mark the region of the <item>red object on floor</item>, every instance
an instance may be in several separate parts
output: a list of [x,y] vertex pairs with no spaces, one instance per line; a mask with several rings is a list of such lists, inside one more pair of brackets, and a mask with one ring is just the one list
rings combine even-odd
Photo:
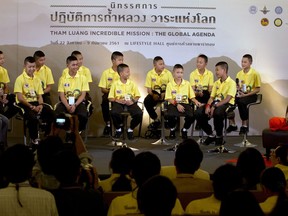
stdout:
[[[267,160],[265,156],[263,156],[263,157],[266,167],[271,167],[272,165],[271,160]],[[225,162],[229,163],[237,163],[237,158],[232,158],[234,159],[230,159]]]

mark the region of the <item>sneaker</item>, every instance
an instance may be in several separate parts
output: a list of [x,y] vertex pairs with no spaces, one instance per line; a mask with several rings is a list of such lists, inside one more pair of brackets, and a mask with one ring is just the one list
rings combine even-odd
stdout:
[[248,127],[241,126],[240,130],[239,135],[243,135],[247,133],[248,131]]
[[227,133],[229,133],[233,131],[237,131],[238,128],[237,125],[233,126],[234,125],[229,125],[229,126],[226,130]]
[[212,137],[208,136],[203,143],[203,145],[209,145],[214,142],[215,142],[216,138],[217,137]]
[[155,121],[151,123],[148,127],[148,129],[155,130],[161,125],[161,124],[160,120],[155,120]]
[[176,130],[170,130],[170,133],[169,138],[171,139],[175,139],[176,136],[175,131]]
[[181,133],[182,135],[182,139],[188,139],[187,130],[185,131],[184,132],[182,128]]
[[133,140],[134,138],[133,131],[129,132],[127,132],[127,136],[129,140]]
[[122,135],[122,131],[117,131],[116,129],[115,133],[114,138],[119,139],[121,136]]
[[216,137],[215,141],[215,145],[218,146],[220,146],[224,144],[223,137]]
[[107,136],[111,134],[111,126],[106,125],[104,129],[103,134],[105,136]]

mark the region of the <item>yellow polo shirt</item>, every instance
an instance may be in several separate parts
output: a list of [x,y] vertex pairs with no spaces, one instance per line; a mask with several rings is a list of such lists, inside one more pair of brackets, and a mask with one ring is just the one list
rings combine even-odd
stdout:
[[[43,94],[43,90],[41,84],[41,82],[39,78],[34,76],[33,77],[27,76],[29,75],[25,72],[24,72],[19,76],[17,77],[14,86],[14,93],[22,93],[24,98],[27,102],[34,102],[38,101],[38,100],[37,96]],[[17,96],[16,99],[17,103],[19,103]]]
[[210,214],[214,214],[218,215],[220,210],[221,202],[221,201],[215,198],[214,194],[213,193],[210,197],[194,200],[189,203],[186,208],[185,213],[189,215],[198,214],[205,214],[209,215]]
[[202,74],[199,73],[198,69],[196,69],[190,73],[190,82],[191,86],[195,86],[196,88],[204,90],[208,90],[209,88],[209,86],[213,86],[214,81],[214,77],[213,73],[209,70],[205,69],[204,73]]
[[[90,69],[82,65],[78,70],[77,73],[81,74],[85,76],[89,84],[90,83],[92,82],[92,78],[91,74]],[[67,75],[69,71],[69,69],[67,68],[65,68],[62,73],[62,76]]]
[[109,99],[115,98],[116,99],[121,99],[125,98],[125,95],[130,95],[131,99],[136,98],[134,97],[139,97],[141,96],[136,84],[132,81],[128,79],[126,83],[122,83],[120,80],[114,81],[112,85],[108,96]]
[[51,69],[48,66],[44,65],[39,69],[41,70],[36,71],[35,69],[34,76],[39,78],[41,81],[43,90],[44,89],[46,89],[47,85],[51,85],[54,84],[54,80]]
[[101,89],[102,88],[110,89],[113,82],[119,80],[120,78],[118,72],[113,70],[112,67],[108,69],[106,69],[102,74],[98,85]]
[[9,76],[7,71],[4,67],[0,66],[0,88],[1,88],[3,89],[5,85],[6,84],[10,82]]
[[250,69],[246,74],[242,69],[241,71],[237,73],[236,78],[240,79],[239,80],[239,84],[241,89],[242,89],[242,85],[245,84],[246,86],[247,93],[248,93],[252,91],[256,88],[261,86],[261,79],[259,74],[255,69],[251,68]]
[[182,79],[182,81],[180,85],[177,85],[174,80],[168,83],[167,88],[166,86],[165,100],[171,99],[175,100],[176,99],[177,101],[176,97],[179,97],[181,100],[180,104],[181,103],[183,103],[188,104],[189,102],[188,98],[189,99],[195,98],[195,94],[190,84],[187,80]]
[[[137,195],[138,189],[136,189],[131,192],[124,195],[115,197],[110,204],[107,216],[125,215],[134,214],[139,214],[139,212],[137,200]],[[173,209],[171,215],[184,215],[184,211],[181,204],[179,199],[177,198]]]
[[70,96],[75,98],[76,99],[80,96],[83,91],[87,92],[87,91],[91,90],[89,89],[89,85],[85,76],[77,72],[75,76],[73,77],[69,75],[69,73],[65,75],[60,77],[58,85],[58,92],[62,92],[64,93],[67,101]]
[[8,69],[3,68],[5,67],[0,66],[0,82],[6,83],[5,84],[10,82],[9,76],[7,70]]
[[259,204],[262,210],[265,214],[270,214],[273,209],[275,206],[277,202],[278,196],[276,195],[272,196],[271,196],[267,198],[264,202],[260,203]]
[[223,82],[221,82],[219,78],[214,84],[212,89],[211,96],[212,98],[213,96],[214,100],[218,100],[221,101],[227,97],[227,95],[233,96],[232,97],[229,102],[229,103],[233,105],[235,102],[236,89],[236,85],[235,81],[230,78],[230,76],[228,76],[226,80]]
[[154,87],[157,86],[161,87],[163,84],[167,86],[167,84],[173,80],[173,77],[170,71],[166,69],[165,69],[160,73],[162,74],[157,74],[157,73],[154,68],[147,73],[146,78],[145,85],[143,85],[147,88],[152,88],[150,89],[154,90]]

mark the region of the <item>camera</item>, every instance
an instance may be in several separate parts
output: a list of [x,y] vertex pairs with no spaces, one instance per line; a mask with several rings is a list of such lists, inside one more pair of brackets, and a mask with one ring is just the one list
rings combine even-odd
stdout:
[[54,122],[55,123],[55,127],[61,129],[63,129],[67,131],[70,130],[70,117],[71,115],[63,113],[62,113],[58,115],[57,115]]

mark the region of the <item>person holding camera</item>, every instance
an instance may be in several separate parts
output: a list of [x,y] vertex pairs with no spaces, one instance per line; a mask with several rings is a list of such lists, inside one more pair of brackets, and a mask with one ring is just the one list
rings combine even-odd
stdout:
[[121,128],[122,118],[120,113],[126,110],[130,113],[132,118],[130,126],[127,131],[128,139],[133,139],[133,130],[141,121],[142,115],[142,111],[137,104],[140,97],[140,93],[135,83],[129,79],[130,74],[130,70],[128,65],[124,64],[117,65],[117,71],[121,79],[113,82],[108,96],[109,101],[113,103],[111,112],[111,116],[113,120],[113,123],[116,129],[114,138],[120,138],[123,132]]
[[148,94],[145,98],[144,101],[144,105],[150,117],[154,121],[147,127],[150,129],[156,129],[159,127],[161,123],[154,108],[158,103],[163,101],[165,97],[165,92],[167,84],[173,80],[173,77],[170,71],[165,68],[165,64],[163,58],[159,56],[156,56],[153,60],[153,64],[154,68],[147,73],[146,77],[145,86],[147,89]]
[[67,67],[69,71],[68,74],[64,75],[60,77],[58,85],[58,90],[60,99],[60,103],[57,106],[55,112],[59,114],[64,112],[77,115],[79,120],[79,131],[85,130],[88,119],[88,115],[84,99],[85,101],[86,92],[90,91],[89,86],[87,79],[84,75],[78,73],[78,59],[74,56],[69,56],[66,60]]
[[20,108],[24,109],[24,117],[27,121],[27,125],[32,144],[39,144],[38,135],[38,130],[39,118],[46,122],[45,134],[48,135],[51,129],[51,124],[54,118],[54,114],[53,110],[49,107],[43,104],[43,98],[42,100],[43,91],[40,79],[34,76],[34,72],[36,68],[35,57],[29,56],[24,59],[24,72],[19,76],[17,78],[14,85],[14,91],[16,95],[16,102]]
[[[229,75],[228,77],[228,64],[223,61],[216,63],[215,69],[218,80],[214,83],[210,97],[206,105],[201,107],[196,110],[196,118],[199,125],[208,136],[203,144],[208,145],[215,141],[215,145],[223,145],[223,133],[224,123],[223,123],[226,111],[229,105],[234,105],[235,101],[236,89],[236,84],[234,80],[233,81]],[[216,135],[214,134],[211,126],[208,122],[213,116],[214,122],[214,127],[216,131]]]

